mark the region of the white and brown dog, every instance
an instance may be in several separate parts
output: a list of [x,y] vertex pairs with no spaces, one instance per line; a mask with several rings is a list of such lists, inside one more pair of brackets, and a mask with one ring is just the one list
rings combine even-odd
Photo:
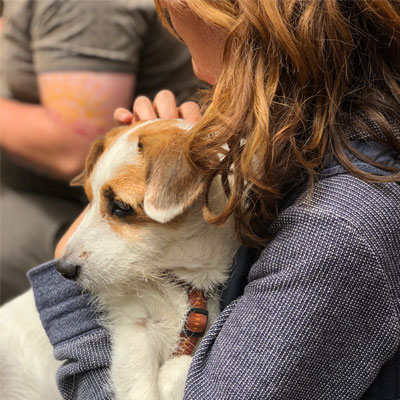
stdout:
[[[207,330],[218,314],[218,288],[225,281],[234,255],[238,247],[231,223],[218,227],[205,223],[202,217],[202,202],[200,196],[204,189],[202,177],[193,170],[183,155],[183,148],[189,126],[182,120],[154,120],[112,130],[103,140],[95,142],[87,159],[85,172],[72,182],[84,186],[90,205],[82,222],[68,243],[57,268],[62,275],[77,282],[83,289],[93,294],[107,314],[104,323],[110,329],[112,340],[112,359],[110,377],[116,399],[181,399],[193,349],[207,310],[208,314]],[[0,310],[0,322],[3,331],[0,335],[0,348],[2,360],[2,389],[6,399],[56,399],[55,370],[60,364],[52,359],[52,349],[42,328],[34,306],[32,293],[28,292],[5,306]],[[211,194],[214,210],[224,206],[225,197],[221,184],[215,180]]]

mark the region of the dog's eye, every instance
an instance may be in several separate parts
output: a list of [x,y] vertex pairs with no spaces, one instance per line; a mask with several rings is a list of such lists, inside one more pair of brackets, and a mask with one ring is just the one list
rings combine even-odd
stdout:
[[121,201],[117,200],[116,200],[112,203],[112,207],[111,209],[112,215],[122,218],[129,216],[133,213],[133,210],[131,206]]

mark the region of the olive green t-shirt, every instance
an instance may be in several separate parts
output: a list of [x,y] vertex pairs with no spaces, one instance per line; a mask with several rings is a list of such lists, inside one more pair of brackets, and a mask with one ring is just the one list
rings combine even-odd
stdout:
[[[152,98],[161,89],[170,89],[177,97],[178,103],[193,97],[200,83],[193,73],[190,55],[185,46],[177,41],[161,24],[156,13],[152,0],[3,0],[3,11],[4,23],[1,41],[0,86],[0,96],[23,102],[40,103],[37,81],[37,74],[55,71],[87,71],[129,73],[136,74],[137,80],[136,90],[132,97],[143,94]],[[2,180],[13,185],[21,185],[26,189],[38,190],[38,183],[31,173],[3,157],[2,166]],[[49,182],[39,185],[43,191],[45,186],[51,191]]]
[[4,0],[4,24],[1,51],[4,86],[12,98],[21,101],[37,103],[39,98],[35,75],[42,72],[84,70],[88,71],[133,73],[137,75],[137,87],[135,95],[142,94],[153,96],[159,89],[166,88],[171,90],[182,100],[195,91],[198,84],[191,67],[190,55],[185,47],[170,35],[160,22],[156,14],[152,0]]

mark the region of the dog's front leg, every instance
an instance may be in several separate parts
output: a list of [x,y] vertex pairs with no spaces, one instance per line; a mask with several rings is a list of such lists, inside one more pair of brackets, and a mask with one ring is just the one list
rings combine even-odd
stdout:
[[158,382],[159,396],[160,400],[182,400],[184,392],[185,384],[192,357],[185,355],[172,358],[166,361],[160,368],[158,376]]
[[116,400],[159,400],[157,385],[157,378],[159,367],[159,351],[157,343],[153,340],[151,335],[145,327],[135,327],[134,331],[131,327],[125,326],[115,330],[113,337],[112,364],[111,365],[111,379]]

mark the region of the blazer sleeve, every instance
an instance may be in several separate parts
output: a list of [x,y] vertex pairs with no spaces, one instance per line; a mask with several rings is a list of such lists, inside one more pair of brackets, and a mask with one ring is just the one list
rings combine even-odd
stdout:
[[276,226],[276,236],[264,250],[249,274],[249,282],[242,296],[227,307],[204,339],[192,362],[186,386],[184,400],[200,399],[287,400],[320,400],[327,399],[346,400],[359,399],[373,381],[382,366],[395,353],[400,341],[399,322],[388,281],[378,259],[364,237],[348,222],[334,215],[294,207],[282,213]]
[[111,344],[109,332],[97,323],[98,313],[92,306],[89,296],[83,293],[75,282],[69,281],[61,277],[55,269],[56,259],[33,269],[28,274],[34,294],[36,305],[44,328],[53,347],[53,352],[56,359],[64,362],[57,372],[57,385],[63,399],[70,400],[76,399],[89,400],[108,400],[113,398],[108,379],[108,373],[111,356]]

